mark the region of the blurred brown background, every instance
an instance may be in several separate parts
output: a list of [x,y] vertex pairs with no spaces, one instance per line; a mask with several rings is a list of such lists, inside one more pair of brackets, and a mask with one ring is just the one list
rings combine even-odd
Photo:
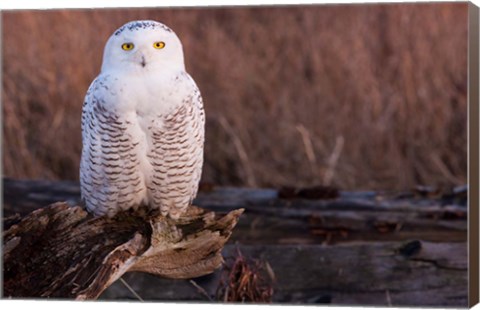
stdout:
[[347,189],[405,189],[419,184],[448,185],[467,183],[467,3],[437,3],[432,4],[342,5],[238,8],[76,10],[3,12],[2,17],[3,88],[2,93],[3,125],[3,176],[18,178],[77,179],[81,146],[80,120],[83,98],[90,83],[99,72],[104,44],[112,32],[127,21],[138,19],[154,19],[169,25],[183,41],[187,70],[196,81],[203,95],[207,116],[205,163],[202,182],[226,185],[265,186],[331,184]]

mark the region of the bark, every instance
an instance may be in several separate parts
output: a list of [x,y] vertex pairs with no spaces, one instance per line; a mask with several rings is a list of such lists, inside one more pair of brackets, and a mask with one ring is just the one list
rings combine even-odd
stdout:
[[143,209],[122,213],[113,218],[101,217],[93,217],[79,206],[71,207],[64,203],[58,203],[36,210],[22,218],[18,216],[7,219],[4,223],[3,247],[4,263],[4,297],[44,297],[86,299],[95,299],[111,284],[128,271],[140,271],[168,278],[185,279],[201,276],[211,273],[222,264],[221,250],[227,241],[243,210],[235,210],[223,216],[192,206],[187,213],[176,221],[152,214]]

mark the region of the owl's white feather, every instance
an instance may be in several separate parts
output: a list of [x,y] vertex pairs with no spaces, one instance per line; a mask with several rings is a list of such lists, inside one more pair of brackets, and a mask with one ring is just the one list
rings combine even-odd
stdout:
[[[205,117],[201,95],[193,79],[186,73],[181,42],[172,30],[163,24],[153,21],[136,21],[125,24],[109,38],[105,48],[101,72],[90,86],[85,98],[82,115],[82,137],[83,145],[80,169],[81,193],[88,210],[97,215],[114,215],[120,211],[144,205],[160,210],[163,215],[178,218],[190,205],[197,193],[203,164],[204,129]],[[158,49],[154,47],[155,42],[163,42],[165,47]],[[124,43],[132,44],[133,48],[125,50],[121,47]]]

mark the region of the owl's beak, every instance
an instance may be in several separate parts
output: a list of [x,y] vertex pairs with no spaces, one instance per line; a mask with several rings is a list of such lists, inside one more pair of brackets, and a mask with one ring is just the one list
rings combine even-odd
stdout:
[[141,63],[140,63],[142,66],[143,67],[147,66],[146,65],[146,63],[145,56],[142,55],[141,59]]

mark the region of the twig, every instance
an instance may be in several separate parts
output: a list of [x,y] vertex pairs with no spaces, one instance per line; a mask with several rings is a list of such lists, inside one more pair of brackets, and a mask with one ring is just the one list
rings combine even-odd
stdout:
[[336,141],[334,149],[328,160],[328,166],[327,170],[324,175],[324,177],[323,184],[327,186],[331,184],[335,171],[336,166],[344,145],[344,140],[343,136],[337,136]]
[[205,289],[204,289],[193,280],[188,281],[195,287],[196,287],[198,291],[206,297],[210,301],[212,301],[212,299],[206,291]]
[[275,282],[276,277],[272,267],[271,266],[268,261],[265,261],[265,266],[268,274],[272,282]]
[[219,119],[220,124],[231,137],[240,160],[244,168],[247,179],[247,184],[252,187],[256,187],[256,182],[254,174],[252,169],[250,163],[247,153],[239,137],[235,133],[235,132],[223,115]]
[[310,135],[309,131],[301,124],[297,124],[296,128],[300,133],[304,145],[305,151],[306,154],[311,166],[312,170],[314,173],[318,170],[317,167],[317,161],[314,150],[312,141]]
[[135,291],[121,276],[120,279],[120,280],[127,289],[139,300],[143,302],[144,301]]
[[438,154],[434,153],[433,152],[430,156],[433,162],[444,176],[447,180],[448,179],[450,182],[458,184],[463,182],[461,180],[453,174]]
[[308,131],[302,124],[297,124],[296,128],[300,133],[302,137],[303,142],[305,149],[306,154],[308,159],[312,165],[313,166],[315,166],[317,162],[313,147],[313,146],[310,135]]
[[388,306],[392,306],[392,303],[390,295],[389,290],[386,290],[386,296],[387,304]]
[[225,289],[224,300],[223,300],[225,303],[228,302],[229,286],[227,285]]

